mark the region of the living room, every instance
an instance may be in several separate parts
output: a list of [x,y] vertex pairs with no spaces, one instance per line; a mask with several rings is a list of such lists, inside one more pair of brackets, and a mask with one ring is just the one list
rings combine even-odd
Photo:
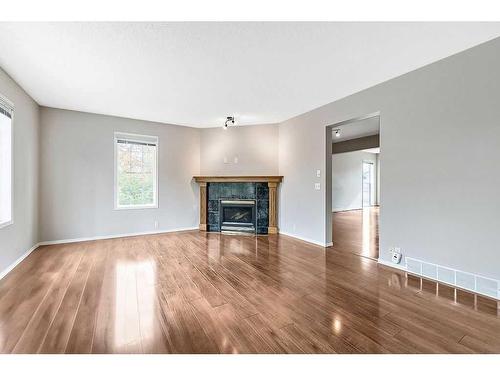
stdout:
[[499,145],[500,22],[269,22],[0,22],[0,105],[0,353],[59,354],[361,353],[500,353],[500,261],[497,248],[497,200]]

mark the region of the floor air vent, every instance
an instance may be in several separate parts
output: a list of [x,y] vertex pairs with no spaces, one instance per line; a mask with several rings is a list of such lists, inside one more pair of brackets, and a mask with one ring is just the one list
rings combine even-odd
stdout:
[[500,281],[474,274],[426,262],[410,257],[406,257],[406,271],[413,274],[442,282],[460,288],[491,297],[496,299],[500,299]]

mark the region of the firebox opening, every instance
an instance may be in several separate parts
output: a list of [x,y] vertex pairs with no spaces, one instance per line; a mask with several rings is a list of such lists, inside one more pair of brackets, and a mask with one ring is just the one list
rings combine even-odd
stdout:
[[221,232],[229,232],[252,233],[256,232],[255,200],[220,200],[220,224]]

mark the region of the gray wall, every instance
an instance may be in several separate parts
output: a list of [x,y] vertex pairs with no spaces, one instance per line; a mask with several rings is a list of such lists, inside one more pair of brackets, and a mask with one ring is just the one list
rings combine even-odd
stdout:
[[[252,126],[229,127],[226,131],[220,127],[216,128],[200,129],[200,140],[201,148],[200,152],[201,162],[201,174],[206,175],[223,175],[240,174],[247,175],[277,175],[279,170],[278,165],[278,140],[279,130],[278,125],[256,125]],[[238,160],[236,164],[234,160],[236,156]],[[225,157],[228,163],[223,163]]]
[[[390,261],[390,246],[400,246],[404,254],[423,260],[500,279],[498,232],[500,225],[500,197],[498,193],[500,156],[500,38],[489,42],[286,121],[280,125],[280,174],[285,176],[280,193],[280,230],[324,243],[330,241],[331,192],[324,188],[331,178],[331,131],[326,129],[328,125],[380,111],[381,127],[381,174],[380,259]],[[322,191],[314,190],[314,182],[322,182]],[[323,171],[321,178],[316,178],[316,168]]]
[[[374,165],[375,179],[375,186],[377,186],[376,170],[377,164],[376,154],[360,151],[341,153],[332,155],[332,211],[334,212],[347,210],[362,209],[362,179],[363,161],[371,161]],[[375,187],[375,194],[377,190]]]
[[38,242],[38,184],[39,116],[38,105],[0,68],[0,94],[9,99],[15,105],[13,125],[14,147],[14,189],[13,193],[14,205],[13,216],[14,224],[0,229],[0,273]]
[[[44,241],[124,234],[160,230],[171,230],[198,226],[198,189],[191,177],[199,173],[200,153],[199,130],[191,128],[87,113],[46,108],[42,107],[40,111],[41,127],[41,150],[40,155],[41,171],[40,198],[40,240]],[[114,210],[113,198],[114,180],[114,157],[113,136],[115,131],[159,136],[159,208],[139,210]],[[158,230],[153,226],[156,219],[159,223]]]

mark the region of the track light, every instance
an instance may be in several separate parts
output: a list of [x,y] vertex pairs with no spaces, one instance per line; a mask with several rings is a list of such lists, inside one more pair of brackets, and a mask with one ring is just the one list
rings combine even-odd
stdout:
[[235,121],[233,116],[228,116],[223,126],[223,128],[225,131],[228,127],[228,123],[231,123],[231,125],[234,125]]
[[334,129],[334,133],[336,138],[339,138],[341,134],[341,130],[339,129]]

